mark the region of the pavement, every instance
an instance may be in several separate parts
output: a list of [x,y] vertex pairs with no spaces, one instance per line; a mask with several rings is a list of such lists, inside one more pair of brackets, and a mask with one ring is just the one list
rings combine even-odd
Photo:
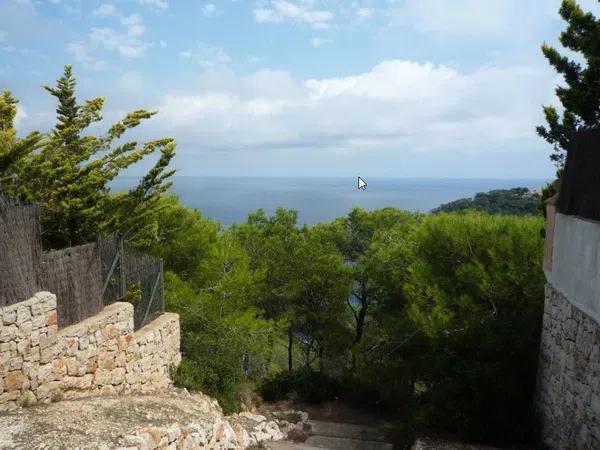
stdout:
[[393,450],[393,445],[387,441],[385,434],[375,428],[361,425],[342,423],[312,420],[308,423],[312,426],[308,437],[305,442],[280,441],[268,443],[268,447],[272,450],[321,450],[325,449],[332,450]]

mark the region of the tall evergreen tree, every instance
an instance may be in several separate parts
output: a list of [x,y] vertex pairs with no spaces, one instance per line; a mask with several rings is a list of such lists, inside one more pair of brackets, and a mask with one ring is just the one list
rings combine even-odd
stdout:
[[42,134],[35,132],[30,134],[24,138],[18,138],[14,122],[17,114],[17,101],[9,91],[4,91],[0,96],[0,193],[4,191],[17,181],[16,177],[18,172],[16,165],[22,158],[34,152],[40,146],[42,139]]
[[[100,233],[119,234],[130,240],[141,240],[154,230],[153,219],[160,195],[170,187],[169,177],[175,172],[167,168],[174,154],[175,142],[169,138],[156,140],[141,144],[133,140],[116,144],[126,132],[157,113],[145,110],[136,110],[127,114],[124,119],[110,127],[107,133],[101,136],[85,135],[86,128],[102,119],[103,98],[95,98],[79,104],[76,97],[76,80],[73,75],[71,66],[65,66],[63,75],[58,79],[55,87],[45,86],[46,90],[58,100],[56,125],[50,133],[41,150],[25,156],[20,163],[19,184],[12,184],[12,194],[24,200],[41,204],[43,208],[42,222],[45,242],[49,247],[59,247],[84,243],[94,240]],[[161,154],[154,166],[135,188],[126,193],[111,195],[109,184],[120,172],[157,151]]]
[[581,127],[592,127],[600,125],[600,20],[596,19],[594,15],[581,9],[576,0],[563,0],[559,15],[568,23],[567,29],[560,34],[560,43],[567,49],[579,54],[584,61],[583,64],[561,54],[558,50],[547,44],[542,45],[543,53],[549,62],[564,79],[566,85],[556,87],[556,94],[562,105],[563,109],[562,115],[554,106],[544,106],[544,112],[547,124],[537,128],[538,134],[554,146],[554,152],[551,156],[559,171],[563,168],[572,133]]

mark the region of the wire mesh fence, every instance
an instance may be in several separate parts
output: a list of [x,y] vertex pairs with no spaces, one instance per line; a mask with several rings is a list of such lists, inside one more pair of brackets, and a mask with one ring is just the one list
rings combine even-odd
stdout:
[[117,301],[130,301],[134,306],[134,323],[136,331],[164,312],[163,261],[127,247],[121,239],[100,239],[95,243],[48,252],[42,252],[40,221],[40,208],[33,206],[23,206],[0,197],[0,307],[24,301],[40,291],[49,291],[57,296],[58,327],[64,327],[81,321],[99,312],[104,306]]
[[163,267],[162,261],[127,246],[120,239],[99,239],[98,246],[100,255],[103,284],[102,297],[105,305],[119,300],[130,301],[134,306],[134,328],[139,329],[164,312],[164,300]]

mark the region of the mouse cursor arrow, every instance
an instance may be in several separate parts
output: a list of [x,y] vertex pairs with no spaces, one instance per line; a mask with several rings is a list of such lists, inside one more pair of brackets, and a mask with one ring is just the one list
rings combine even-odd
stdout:
[[361,190],[366,190],[367,186],[367,184],[359,175],[358,179],[357,184],[358,189]]

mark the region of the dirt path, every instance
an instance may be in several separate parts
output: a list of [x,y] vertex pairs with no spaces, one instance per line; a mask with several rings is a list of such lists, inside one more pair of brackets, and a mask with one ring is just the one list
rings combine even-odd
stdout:
[[296,436],[296,442],[287,441],[273,442],[265,445],[272,450],[314,450],[318,449],[341,450],[392,450],[396,448],[401,449],[405,447],[403,443],[393,446],[394,432],[397,428],[393,421],[376,412],[360,410],[340,402],[326,402],[320,405],[292,404],[284,402],[273,405],[268,405],[268,409],[293,409],[307,411],[310,418],[308,424],[310,428],[301,436]]

